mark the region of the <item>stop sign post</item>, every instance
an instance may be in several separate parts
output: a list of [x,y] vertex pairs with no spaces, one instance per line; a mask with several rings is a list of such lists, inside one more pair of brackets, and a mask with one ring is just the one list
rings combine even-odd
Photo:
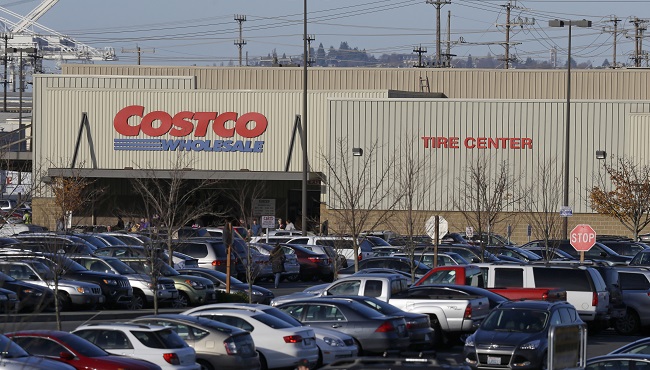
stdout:
[[596,241],[596,233],[593,228],[589,225],[585,224],[580,224],[573,229],[570,234],[570,243],[574,248],[575,250],[580,252],[580,262],[583,263],[584,261],[584,252],[588,251],[592,248]]

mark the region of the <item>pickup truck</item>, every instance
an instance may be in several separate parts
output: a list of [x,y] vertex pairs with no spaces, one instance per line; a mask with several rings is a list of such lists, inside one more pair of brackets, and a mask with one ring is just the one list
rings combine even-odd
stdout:
[[473,265],[457,265],[453,266],[441,266],[433,269],[419,280],[414,283],[414,287],[429,284],[445,284],[468,285],[475,286],[486,289],[503,296],[511,300],[534,300],[557,301],[566,301],[567,297],[567,292],[564,288],[544,287],[487,287],[487,279],[483,276],[480,267]]
[[463,335],[473,332],[476,328],[478,323],[486,317],[489,311],[489,302],[486,297],[474,296],[451,297],[447,296],[436,297],[415,295],[409,295],[408,283],[407,278],[399,274],[358,274],[340,279],[319,289],[312,289],[274,298],[270,305],[275,306],[295,300],[310,297],[321,297],[347,295],[358,295],[374,297],[390,304],[404,311],[428,315],[436,338],[435,342],[439,345],[451,344]]

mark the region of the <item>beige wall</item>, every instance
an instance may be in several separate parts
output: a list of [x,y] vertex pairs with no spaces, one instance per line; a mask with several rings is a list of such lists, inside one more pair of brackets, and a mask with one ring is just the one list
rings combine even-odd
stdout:
[[[309,68],[308,73],[308,89],[313,90],[382,90],[386,89],[412,91],[422,91],[421,80],[428,80],[430,92],[442,92],[451,98],[472,99],[566,99],[566,70],[514,70],[447,69],[408,68]],[[197,89],[228,90],[250,89],[255,90],[302,90],[302,68],[280,67],[171,67],[155,66],[68,64],[62,66],[62,74],[164,76],[196,76]],[[615,100],[650,100],[650,69],[618,69],[576,70],[572,72],[572,99]]]

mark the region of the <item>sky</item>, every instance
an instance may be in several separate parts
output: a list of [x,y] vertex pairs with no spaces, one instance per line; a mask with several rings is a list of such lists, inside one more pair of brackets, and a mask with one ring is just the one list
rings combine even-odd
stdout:
[[[111,63],[136,64],[138,54],[131,52],[138,47],[142,49],[141,60],[142,65],[195,65],[204,66],[238,64],[238,48],[233,44],[239,37],[239,24],[234,19],[235,15],[245,15],[247,20],[241,24],[246,43],[243,47],[244,58],[266,57],[275,50],[281,55],[301,57],[303,48],[303,0],[193,0],[179,1],[157,0],[61,0],[36,22],[95,48],[113,47],[120,60]],[[512,24],[519,19],[535,24],[513,27],[510,40],[519,44],[511,46],[511,53],[522,59],[550,60],[550,49],[557,48],[558,60],[566,60],[568,28],[549,28],[548,21],[554,19],[572,20],[587,19],[594,23],[591,29],[572,27],[572,56],[579,62],[591,61],[594,66],[600,66],[605,59],[613,60],[614,34],[603,29],[613,30],[611,19],[620,18],[619,28],[628,30],[627,36],[619,32],[617,39],[617,61],[627,63],[634,50],[632,17],[650,16],[646,0],[533,0],[529,1],[512,1]],[[384,54],[399,53],[412,54],[415,46],[427,48],[427,56],[435,56],[436,24],[436,7],[425,0],[307,0],[308,34],[313,35],[312,48],[322,43],[326,50],[331,46],[338,48],[343,41],[353,48],[358,48],[378,57]],[[505,1],[465,0],[451,0],[441,8],[442,42],[447,40],[447,16],[451,12],[451,53],[464,58],[504,54]],[[0,0],[0,7],[25,16],[43,0]],[[0,17],[15,23],[15,18],[0,9]]]

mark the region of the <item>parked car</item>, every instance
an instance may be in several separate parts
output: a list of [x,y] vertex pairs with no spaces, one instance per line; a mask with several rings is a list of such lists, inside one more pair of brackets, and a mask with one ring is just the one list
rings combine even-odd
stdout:
[[324,254],[320,254],[307,249],[300,245],[284,244],[293,250],[297,258],[300,265],[300,280],[305,281],[319,280],[328,281],[332,281],[334,276],[333,266],[328,256]]
[[335,296],[331,299],[349,299],[363,304],[373,309],[386,316],[401,316],[405,319],[409,335],[411,348],[417,350],[428,350],[432,348],[434,343],[435,334],[430,321],[429,316],[422,314],[404,311],[388,303],[373,297],[353,295],[347,295],[345,296]]
[[629,263],[629,266],[643,266],[650,267],[650,250],[642,250],[637,253],[632,259]]
[[0,353],[0,368],[7,370],[74,370],[74,367],[61,362],[40,357],[30,355],[21,347],[4,335],[0,334],[0,347],[2,350]]
[[276,306],[286,312],[302,323],[313,327],[332,328],[347,334],[355,338],[360,354],[382,353],[395,350],[399,351],[407,349],[410,344],[410,340],[404,316],[387,316],[361,303],[348,299],[312,298],[295,300]]
[[[412,266],[415,267],[415,279],[418,279],[426,274],[431,268],[427,265],[416,260],[411,263],[407,257],[369,257],[358,262],[358,269],[383,268],[401,271],[410,275]],[[355,266],[353,265],[338,272],[339,277],[349,276],[355,273]]]
[[190,347],[195,349],[197,361],[202,370],[235,370],[244,369],[259,370],[261,366],[254,342],[249,332],[220,322],[204,318],[177,314],[165,314],[141,316],[130,322],[157,325],[173,329]]
[[543,369],[547,368],[547,354],[549,331],[551,327],[564,324],[584,325],[575,308],[566,302],[528,301],[513,301],[503,303],[491,311],[475,332],[466,339],[463,352],[466,363],[476,369],[500,368]]
[[[437,254],[437,266],[458,265],[466,265],[470,263],[459,254],[454,252],[447,252],[443,253],[441,252]],[[426,265],[430,268],[434,268],[434,259],[436,256],[434,252],[415,252],[413,256],[415,260]],[[392,254],[393,257],[400,257],[404,258],[409,256],[405,252],[401,251]]]
[[414,296],[419,295],[434,297],[452,297],[475,296],[484,297],[488,299],[490,310],[496,307],[500,304],[509,300],[508,298],[486,289],[474,286],[468,285],[442,284],[431,284],[427,285],[414,286],[409,289],[410,294]]
[[624,256],[633,257],[639,252],[645,250],[650,251],[650,245],[643,242],[636,241],[630,240],[620,240],[597,240],[601,243],[617,253]]
[[39,356],[59,361],[70,365],[79,370],[93,369],[102,370],[128,369],[133,370],[161,370],[160,366],[154,364],[148,361],[110,354],[94,344],[74,334],[62,331],[44,330],[26,330],[4,334],[32,355]]
[[55,298],[54,293],[50,288],[45,287],[15,279],[10,276],[0,272],[0,288],[6,289],[15,293],[19,301],[16,307],[16,312],[40,312],[44,310],[52,310],[54,307],[54,302]]
[[[163,260],[164,262],[169,263],[169,258],[166,247],[154,246],[126,245],[112,245],[96,249],[93,254],[97,256],[110,256],[119,258],[124,257],[151,257],[152,248],[157,257]],[[185,254],[175,251],[173,254],[173,260],[174,268],[194,267],[198,267],[198,260]]]
[[358,253],[355,257],[353,237],[344,236],[298,236],[286,242],[287,244],[300,245],[328,245],[333,247],[337,253],[342,255],[346,258],[348,266],[354,265],[354,259],[361,260],[372,256],[372,243],[358,243]]
[[589,358],[586,363],[585,369],[588,370],[617,369],[646,369],[650,367],[650,356],[642,354],[611,354]]
[[[285,270],[282,274],[282,278],[291,281],[297,281],[300,276],[300,265],[296,254],[294,250],[290,247],[285,245],[281,245],[282,248],[285,255],[284,270]],[[247,244],[252,248],[256,248],[260,253],[270,256],[271,251],[273,250],[274,246],[269,244],[259,242],[257,243],[251,243]]]
[[8,314],[16,312],[19,306],[20,302],[16,293],[10,290],[6,289],[0,288],[0,313]]
[[[596,242],[589,251],[584,252],[584,258],[588,260],[602,260],[607,261],[611,264],[628,264],[633,257],[621,255],[617,253],[602,243]],[[550,240],[549,243],[556,249],[558,249],[567,253],[576,259],[580,259],[580,252],[576,251],[574,247],[570,244],[569,240]],[[526,249],[530,247],[544,247],[546,242],[539,240],[535,241],[532,241],[521,246],[521,248]]]
[[108,273],[91,271],[85,268],[64,254],[54,253],[35,253],[27,254],[23,253],[21,254],[3,255],[2,258],[6,260],[24,260],[27,258],[40,261],[49,267],[54,273],[61,274],[61,278],[92,283],[99,285],[105,298],[105,304],[112,307],[129,306],[133,297],[133,291],[129,281],[126,277]]
[[295,327],[288,323],[273,316],[264,313],[233,309],[234,310],[204,310],[183,312],[188,315],[202,317],[213,320],[245,330],[251,333],[258,352],[262,369],[295,367],[301,359],[306,359],[312,368],[318,362],[318,349],[316,345],[314,331],[307,327]]
[[[216,291],[226,292],[226,287],[227,275],[219,271],[203,268],[187,268],[176,270],[181,274],[201,277],[206,278],[212,281]],[[273,291],[257,285],[252,285],[252,303],[256,303],[269,304],[271,300],[275,297]],[[239,292],[248,295],[249,285],[233,277],[230,277],[230,292],[235,293]]]
[[[228,248],[221,238],[190,238],[175,242],[173,246],[174,250],[190,256],[198,260],[198,267],[214,269],[226,273],[228,259],[227,254]],[[230,262],[231,274],[245,281],[246,273],[246,265],[245,260],[247,253],[245,243],[237,238],[243,245],[233,242],[233,246],[231,249]]]
[[[317,368],[338,360],[350,358],[355,358],[358,354],[358,349],[352,337],[336,330],[316,327],[311,327],[314,331],[316,339],[316,343],[319,349],[319,356]],[[247,310],[253,312],[258,312],[265,313],[286,322],[295,327],[302,327],[304,325],[288,314],[276,308],[263,304],[235,303],[218,303],[197,307],[186,311],[186,313],[221,309],[226,310],[230,309]]]
[[[58,296],[61,310],[66,310],[92,308],[99,304],[103,304],[105,300],[99,285],[92,283],[59,278],[57,282],[58,286]],[[49,267],[40,261],[27,258],[23,260],[17,259],[4,260],[0,259],[0,271],[16,279],[24,281],[44,287],[54,289],[55,283],[55,275]]]
[[646,267],[617,267],[620,280],[620,286],[623,297],[623,301],[627,307],[625,315],[613,321],[614,328],[620,335],[631,335],[640,331],[643,327],[650,326],[650,268]]
[[74,260],[89,270],[114,274],[124,276],[128,278],[133,290],[133,298],[129,307],[131,309],[136,310],[153,305],[155,295],[160,303],[171,302],[179,298],[179,294],[173,280],[162,276],[157,277],[156,287],[153,285],[151,276],[138,273],[129,266],[115,257],[91,256],[85,256],[69,256]]
[[514,258],[521,261],[526,262],[532,262],[541,261],[544,259],[535,253],[519,247],[511,245],[502,245],[498,246],[487,246],[485,249],[499,258],[502,259],[503,256]]
[[50,233],[24,233],[13,237],[23,242],[30,243],[30,247],[24,249],[29,249],[35,252],[58,252],[62,250],[66,253],[81,254],[92,254],[97,248],[92,244],[81,238],[74,235]]
[[179,307],[184,307],[190,305],[197,305],[212,302],[216,300],[216,293],[212,281],[208,279],[200,277],[181,274],[163,261],[159,259],[155,261],[155,266],[152,266],[150,259],[139,257],[124,257],[119,259],[138,273],[150,276],[154,268],[158,270],[161,276],[173,279],[175,287],[178,292],[178,297],[174,304]]
[[608,354],[635,354],[650,355],[650,338],[647,337],[640,339],[622,346],[611,352]]
[[342,268],[347,267],[347,259],[341,254],[337,253],[335,249],[331,246],[327,245],[300,245],[307,249],[320,254],[324,254],[328,256],[332,262],[333,266],[335,264],[333,267],[339,270]]
[[72,333],[96,345],[111,354],[131,357],[149,361],[167,370],[199,370],[200,366],[196,362],[196,353],[173,329],[163,326],[133,323],[95,323],[78,326]]
[[534,245],[527,245],[520,247],[523,249],[536,254],[541,257],[545,261],[578,261],[575,257],[563,251],[558,249],[551,246],[547,248],[542,244],[538,244]]

